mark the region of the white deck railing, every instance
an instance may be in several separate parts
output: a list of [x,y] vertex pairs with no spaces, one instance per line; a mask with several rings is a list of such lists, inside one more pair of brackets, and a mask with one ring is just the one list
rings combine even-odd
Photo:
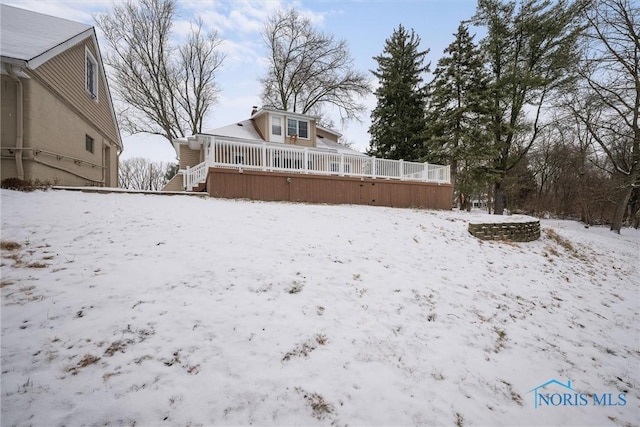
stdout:
[[206,177],[208,170],[208,166],[206,161],[192,167],[187,167],[187,168],[183,175],[184,179],[184,184],[185,188],[189,191],[191,190],[200,183],[206,182]]
[[190,190],[199,183],[206,181],[206,175],[209,167],[267,171],[292,172],[304,174],[346,176],[442,183],[450,183],[450,167],[434,164],[374,158],[362,155],[352,155],[306,147],[268,143],[258,144],[224,140],[212,138],[209,143],[205,142],[205,162],[184,171],[185,189]]

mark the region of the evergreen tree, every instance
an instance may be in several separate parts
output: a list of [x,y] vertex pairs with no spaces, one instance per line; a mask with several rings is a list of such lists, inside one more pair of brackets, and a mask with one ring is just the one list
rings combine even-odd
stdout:
[[[491,80],[489,89],[491,142],[496,154],[492,161],[494,204],[494,214],[502,214],[507,203],[503,184],[505,177],[529,151],[543,127],[540,118],[550,96],[564,87],[570,81],[577,59],[577,41],[582,31],[580,15],[589,0],[511,0],[479,0],[474,24],[487,27],[487,35],[481,45],[486,58]],[[520,144],[518,136],[528,135],[528,139]],[[531,112],[532,118],[527,120],[527,110]]]
[[483,57],[466,25],[461,23],[455,36],[455,41],[447,47],[434,72],[434,78],[430,85],[430,90],[428,114],[429,132],[427,161],[451,165],[452,182],[461,208],[467,207],[472,194],[485,189],[487,181],[487,165],[492,156],[492,148],[489,142],[487,125],[489,108],[487,101],[487,92],[488,76],[484,69]]
[[422,65],[428,50],[419,51],[420,38],[412,31],[408,32],[401,24],[385,42],[385,46],[382,54],[373,58],[378,62],[378,69],[372,72],[379,80],[380,85],[376,91],[377,105],[371,114],[372,124],[369,130],[371,137],[369,154],[380,157],[392,159],[417,160],[424,155],[426,89],[421,75],[429,70],[429,65]]

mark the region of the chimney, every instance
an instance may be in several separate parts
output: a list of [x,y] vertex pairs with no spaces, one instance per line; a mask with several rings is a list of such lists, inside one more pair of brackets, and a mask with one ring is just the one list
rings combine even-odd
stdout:
[[256,106],[252,106],[251,117],[257,113],[258,111],[258,107]]

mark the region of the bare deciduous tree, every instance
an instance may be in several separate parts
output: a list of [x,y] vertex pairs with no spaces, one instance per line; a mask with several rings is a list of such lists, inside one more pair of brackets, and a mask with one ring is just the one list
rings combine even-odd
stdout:
[[322,105],[332,105],[338,108],[343,121],[355,119],[364,112],[365,106],[358,102],[358,98],[366,95],[371,92],[371,87],[365,74],[354,69],[352,58],[345,40],[337,40],[331,35],[324,34],[315,29],[309,19],[303,17],[294,8],[286,11],[277,11],[269,19],[263,30],[263,40],[269,51],[269,68],[266,76],[260,80],[263,85],[263,103],[285,110],[305,114],[321,115]]
[[152,162],[148,159],[138,157],[122,160],[119,162],[119,177],[120,187],[132,190],[144,190],[159,191],[164,187],[168,179],[167,175],[170,169],[175,169],[175,165],[171,163],[157,162]]
[[590,28],[586,50],[581,69],[582,80],[584,84],[570,104],[575,116],[584,126],[605,154],[612,166],[611,174],[619,184],[615,210],[610,229],[619,233],[634,188],[640,187],[640,5],[632,0],[598,0],[587,16]]
[[224,60],[224,56],[217,49],[221,42],[216,33],[204,31],[202,19],[192,21],[191,30],[185,42],[179,46],[173,45],[171,32],[176,10],[176,0],[128,0],[124,3],[114,5],[110,12],[97,15],[95,19],[107,42],[108,47],[104,60],[110,69],[115,85],[115,91],[126,105],[118,114],[123,130],[133,133],[143,132],[160,135],[170,141],[175,138],[202,131],[203,122],[211,106],[216,102],[218,91],[215,81],[216,72]]

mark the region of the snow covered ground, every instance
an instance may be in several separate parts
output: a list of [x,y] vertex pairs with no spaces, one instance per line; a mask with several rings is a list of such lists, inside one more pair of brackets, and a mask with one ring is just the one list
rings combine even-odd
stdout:
[[[184,196],[97,194],[63,191],[24,193],[2,190],[1,425],[452,425],[638,425],[640,418],[640,232],[626,229],[620,235],[568,221],[542,220],[543,238],[531,243],[481,242],[466,231],[475,214],[356,206],[331,206],[206,199]],[[568,390],[556,383],[535,391],[530,391],[552,379],[572,387],[565,404],[534,406],[537,392],[561,396]]]

